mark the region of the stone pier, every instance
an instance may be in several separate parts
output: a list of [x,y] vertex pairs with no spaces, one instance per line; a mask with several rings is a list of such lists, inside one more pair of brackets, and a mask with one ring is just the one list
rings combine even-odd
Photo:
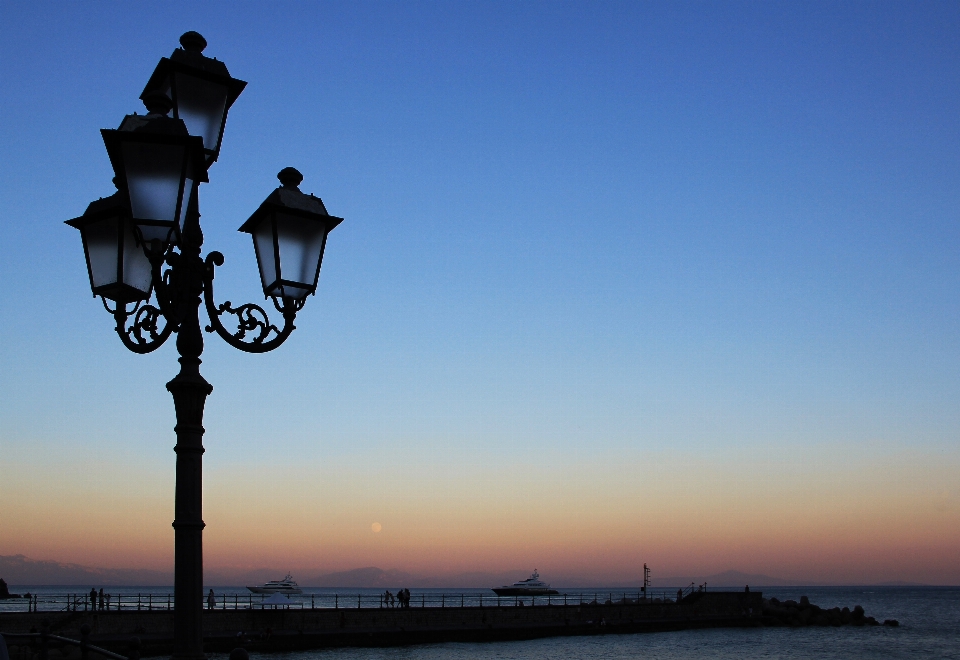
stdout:
[[[488,641],[529,639],[553,636],[636,633],[709,627],[763,626],[763,604],[761,592],[694,592],[680,603],[613,602],[608,604],[539,605],[522,607],[446,607],[303,609],[204,610],[203,621],[205,652],[228,652],[239,645],[252,651],[286,651],[351,646],[390,646],[455,641]],[[173,611],[131,611],[114,612],[0,613],[0,632],[10,633],[39,631],[44,620],[50,625],[50,633],[78,639],[81,625],[91,626],[90,643],[125,655],[129,653],[131,637],[139,638],[141,657],[165,655],[172,653]],[[52,646],[48,660],[72,660],[80,657],[76,648]],[[29,660],[37,649],[11,643],[11,660]]]

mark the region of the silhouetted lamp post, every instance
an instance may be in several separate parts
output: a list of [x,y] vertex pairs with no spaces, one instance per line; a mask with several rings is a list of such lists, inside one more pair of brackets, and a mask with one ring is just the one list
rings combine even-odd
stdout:
[[[126,116],[117,130],[103,129],[102,135],[115,175],[116,194],[91,203],[83,215],[66,223],[80,230],[92,292],[114,317],[118,334],[125,347],[141,355],[157,349],[175,332],[181,371],[167,384],[176,408],[175,585],[174,658],[203,658],[201,615],[203,606],[202,529],[202,421],[205,399],[213,389],[199,373],[203,343],[198,307],[204,303],[209,323],[205,328],[238,349],[253,353],[268,352],[283,343],[293,330],[295,315],[316,290],[327,234],[343,220],[329,215],[320,199],[299,191],[302,175],[289,166],[279,173],[280,184],[239,229],[252,235],[264,294],[283,317],[282,328],[271,323],[264,308],[250,302],[234,308],[230,302],[215,304],[213,291],[214,269],[224,263],[219,251],[200,257],[203,237],[199,221],[198,199],[199,185],[207,181],[207,169],[217,160],[229,108],[247,84],[230,76],[224,64],[201,54],[207,42],[194,31],[180,37],[181,48],[159,62],[141,97],[149,113]],[[228,330],[220,320],[225,314],[235,316],[236,331]]]

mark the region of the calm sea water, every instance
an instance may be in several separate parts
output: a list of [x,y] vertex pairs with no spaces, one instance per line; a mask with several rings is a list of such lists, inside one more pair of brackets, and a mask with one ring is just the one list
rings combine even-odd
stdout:
[[[868,658],[960,658],[960,587],[845,587],[775,588],[751,587],[783,600],[808,596],[813,603],[825,608],[863,605],[867,615],[880,619],[898,619],[901,627],[719,629],[625,635],[552,638],[531,641],[476,644],[441,644],[382,649],[344,649],[264,655],[252,654],[253,660],[458,659],[539,660],[566,658],[590,658],[617,660],[642,657],[667,660],[693,658],[863,659]],[[34,588],[34,593],[64,593],[65,587]],[[242,592],[234,588],[215,588],[218,593]],[[632,592],[636,589],[604,590],[600,593]],[[213,654],[209,660],[226,660],[226,656]],[[307,593],[325,593],[332,590],[308,589]],[[166,590],[151,588],[153,593]]]

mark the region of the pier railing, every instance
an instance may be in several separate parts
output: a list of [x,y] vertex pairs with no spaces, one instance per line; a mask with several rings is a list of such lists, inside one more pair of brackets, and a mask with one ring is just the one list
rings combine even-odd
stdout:
[[[412,590],[407,608],[507,607],[631,604],[644,603],[674,603],[680,595],[687,596],[693,589],[688,587],[680,591],[668,590],[647,591],[581,590],[558,594],[529,596],[500,596],[479,591],[463,592],[433,590],[419,591]],[[31,595],[25,598],[1,601],[0,611],[54,612],[59,611],[82,612],[106,612],[172,610],[175,604],[173,593],[117,590],[92,599],[90,593],[47,593]],[[288,602],[280,604],[265,602],[270,596],[239,592],[215,593],[212,605],[207,601],[207,609],[226,610],[275,609],[333,609],[388,608],[401,606],[394,591],[389,598],[386,591],[378,593],[367,590],[361,593],[339,592],[306,593],[287,596]]]

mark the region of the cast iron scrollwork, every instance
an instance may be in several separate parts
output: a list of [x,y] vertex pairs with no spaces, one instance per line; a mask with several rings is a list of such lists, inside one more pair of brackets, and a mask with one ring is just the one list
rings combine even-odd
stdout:
[[[258,305],[249,302],[234,308],[230,300],[216,306],[213,295],[214,267],[223,265],[224,259],[221,253],[215,251],[208,254],[205,261],[207,267],[204,288],[204,300],[210,323],[205,328],[207,332],[215,332],[228,343],[237,349],[252,353],[261,353],[271,351],[283,343],[295,328],[293,322],[296,314],[303,306],[303,302],[285,298],[281,299],[273,298],[274,305],[284,318],[284,324],[282,329],[271,323],[265,310]],[[236,315],[237,328],[236,332],[231,332],[225,328],[220,319],[223,314]]]
[[[173,324],[167,322],[158,308],[150,304],[144,304],[142,300],[135,303],[132,310],[127,311],[127,305],[117,304],[116,309],[111,309],[103,299],[104,307],[114,316],[116,323],[116,331],[125,347],[134,353],[143,354],[149,353],[159,348],[167,340],[174,328]],[[159,318],[164,318],[165,322],[162,328],[157,327]]]

